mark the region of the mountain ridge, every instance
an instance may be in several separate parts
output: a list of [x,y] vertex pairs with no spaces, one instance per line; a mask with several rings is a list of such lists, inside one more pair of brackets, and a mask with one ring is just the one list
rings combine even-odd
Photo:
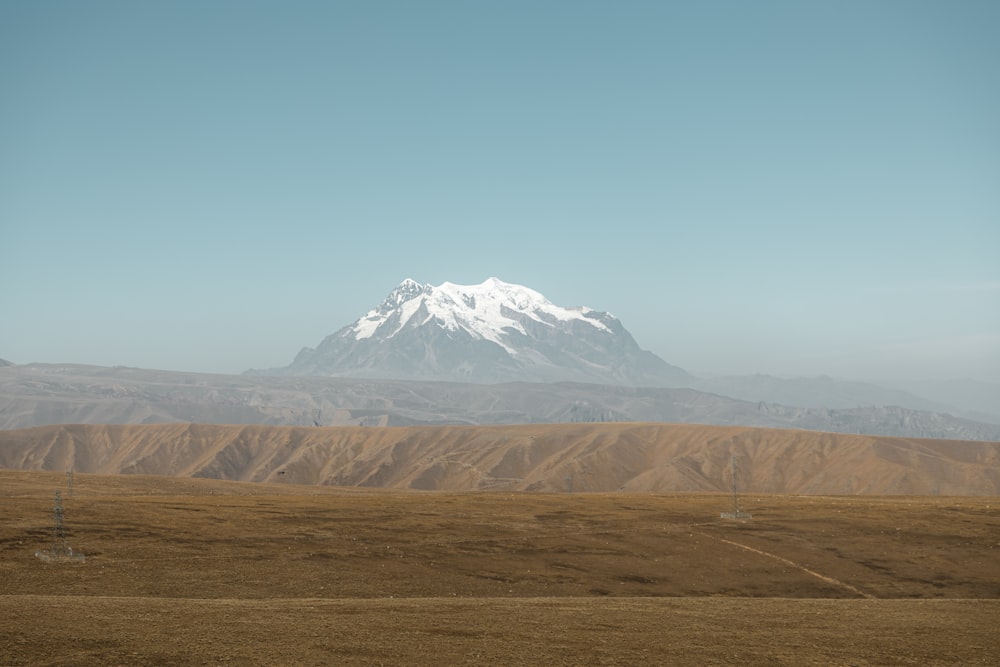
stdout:
[[740,486],[745,493],[805,494],[1000,495],[1000,442],[969,442],[839,434],[776,429],[656,423],[609,424],[548,424],[492,426],[344,427],[305,427],[199,424],[115,425],[66,425],[0,432],[0,467],[23,470],[73,470],[79,473],[160,475],[242,481],[447,491],[610,492],[726,492],[730,487],[728,474],[732,456],[740,457]]
[[481,384],[288,376],[214,375],[118,367],[31,364],[0,369],[0,429],[11,429],[59,423],[163,423],[182,422],[325,426],[391,426],[445,424],[496,424],[617,421],[626,422],[670,422],[754,426],[911,437],[990,441],[1000,440],[1000,426],[957,418],[947,414],[909,410],[890,406],[872,406],[838,410],[789,406],[740,400],[687,388],[651,388],[573,383],[535,383]]

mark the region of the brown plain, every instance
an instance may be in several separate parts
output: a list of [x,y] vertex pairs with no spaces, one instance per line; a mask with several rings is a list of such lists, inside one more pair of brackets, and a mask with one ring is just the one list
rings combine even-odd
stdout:
[[[0,471],[0,665],[832,665],[1000,665],[1000,520],[997,497],[823,496],[745,494],[741,501],[754,518],[739,522],[720,518],[731,502],[725,494],[613,493],[435,492],[230,482],[176,477],[74,475],[71,495],[64,472]],[[84,563],[43,562],[32,554],[51,545],[53,490],[63,489],[67,544],[88,557]]]

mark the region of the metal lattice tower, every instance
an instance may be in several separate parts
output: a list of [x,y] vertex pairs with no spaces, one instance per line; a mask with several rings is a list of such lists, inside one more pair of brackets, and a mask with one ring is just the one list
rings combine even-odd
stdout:
[[734,515],[739,515],[741,511],[738,492],[738,458],[734,455],[731,461],[732,502],[732,507]]
[[56,490],[54,496],[53,519],[54,517],[52,546],[50,550],[35,551],[35,556],[45,561],[82,561],[86,558],[83,553],[74,552],[68,545],[66,541],[64,521],[64,514],[61,491]]
[[60,491],[56,490],[54,496],[54,504],[53,513],[54,517],[53,538],[53,544],[52,553],[58,553],[66,552],[69,548],[66,543],[64,521],[64,512],[62,504],[62,496]]
[[737,455],[733,455],[731,461],[731,477],[732,499],[732,508],[731,512],[724,512],[719,515],[723,518],[738,519],[748,519],[752,518],[751,514],[743,511],[740,504],[740,500],[738,492],[738,481],[739,475]]

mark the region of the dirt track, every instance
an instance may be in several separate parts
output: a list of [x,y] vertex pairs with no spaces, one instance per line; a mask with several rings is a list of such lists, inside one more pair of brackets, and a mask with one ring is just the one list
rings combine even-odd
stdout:
[[64,474],[0,472],[0,492],[5,508],[0,525],[0,665],[192,664],[999,664],[1000,646],[994,630],[1000,622],[1000,521],[997,498],[894,498],[747,496],[743,504],[755,517],[743,523],[719,519],[730,500],[719,495],[430,493],[351,490],[161,478],[75,476],[73,495],[64,501],[68,545],[88,556],[85,563],[45,563],[31,554],[51,544],[52,490],[62,485]]

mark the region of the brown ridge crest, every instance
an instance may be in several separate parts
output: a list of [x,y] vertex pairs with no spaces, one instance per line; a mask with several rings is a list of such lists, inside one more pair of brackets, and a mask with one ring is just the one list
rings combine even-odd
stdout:
[[793,494],[942,495],[1000,495],[1000,443],[852,435],[797,430],[654,423],[552,424],[472,426],[359,427],[307,427],[171,423],[147,425],[56,425],[0,432],[0,467],[15,469],[198,477],[236,481],[448,491],[613,492],[718,492],[730,489],[729,468],[733,456],[740,459],[740,487],[748,493]]

